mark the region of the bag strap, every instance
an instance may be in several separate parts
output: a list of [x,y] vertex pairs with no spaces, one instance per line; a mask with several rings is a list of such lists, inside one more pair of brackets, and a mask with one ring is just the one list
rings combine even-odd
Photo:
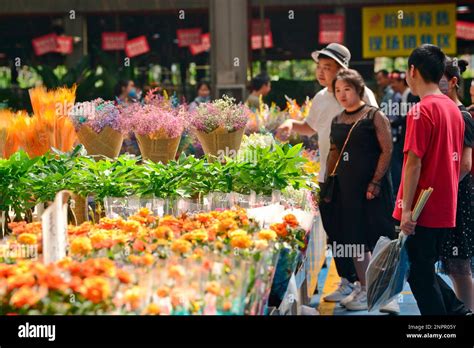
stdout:
[[[375,110],[371,108],[358,119],[353,125],[348,133],[348,134],[342,147],[340,152],[336,163],[330,175],[330,176],[334,176],[345,149],[350,138],[352,132],[359,122],[360,121],[372,111]],[[376,108],[375,111],[377,110]]]

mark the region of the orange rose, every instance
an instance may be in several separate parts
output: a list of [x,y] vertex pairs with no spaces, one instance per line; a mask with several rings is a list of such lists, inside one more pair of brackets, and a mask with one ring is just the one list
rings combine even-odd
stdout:
[[284,238],[287,236],[288,232],[286,228],[286,225],[282,223],[275,223],[271,225],[270,224],[270,229],[276,232],[276,234],[280,237]]
[[296,218],[293,214],[287,214],[283,219],[284,223],[285,223],[291,227],[297,227],[299,224]]

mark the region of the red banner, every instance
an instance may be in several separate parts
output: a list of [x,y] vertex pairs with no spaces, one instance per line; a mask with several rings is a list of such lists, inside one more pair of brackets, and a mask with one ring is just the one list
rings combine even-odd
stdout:
[[191,45],[197,45],[201,44],[201,39],[202,29],[200,28],[192,28],[188,29],[178,29],[176,33],[178,41],[178,47],[187,47]]
[[70,36],[58,36],[57,39],[57,47],[56,52],[64,54],[71,54],[73,50],[73,38]]
[[474,40],[474,22],[458,21],[456,23],[456,37],[461,39],[468,40]]
[[[261,37],[262,35],[261,20],[257,19],[253,19],[251,23],[251,46],[252,50],[259,49],[262,47]],[[270,23],[270,19],[265,19],[264,24],[264,33],[265,31],[264,40],[264,48],[273,48],[273,40]]]
[[58,48],[57,36],[55,33],[51,33],[40,37],[38,37],[32,40],[32,43],[35,55],[39,56],[48,53],[52,52],[56,52],[57,46]]
[[191,54],[196,55],[210,50],[211,44],[210,37],[210,33],[206,33],[201,35],[201,43],[199,44],[193,44],[189,46]]
[[344,15],[321,14],[319,17],[319,44],[326,44],[334,42],[337,43],[344,43],[345,23],[345,19]]
[[125,32],[103,32],[102,35],[102,50],[124,50],[127,42],[127,33]]
[[150,50],[146,37],[143,35],[130,40],[129,39],[126,43],[125,50],[126,55],[131,58],[145,53],[149,52]]

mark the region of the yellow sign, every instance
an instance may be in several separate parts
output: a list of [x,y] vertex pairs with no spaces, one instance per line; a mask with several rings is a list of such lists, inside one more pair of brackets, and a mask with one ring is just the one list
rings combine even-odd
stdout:
[[425,43],[430,43],[438,46],[447,54],[456,54],[456,14],[455,3],[436,5],[406,5],[382,7],[364,7],[362,15],[363,29],[363,58],[370,58],[386,56],[388,57],[409,56],[413,49]]

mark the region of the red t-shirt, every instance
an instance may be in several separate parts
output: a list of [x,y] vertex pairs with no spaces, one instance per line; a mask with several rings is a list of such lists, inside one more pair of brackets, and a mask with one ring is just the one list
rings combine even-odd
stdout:
[[404,175],[408,151],[412,151],[417,157],[421,158],[422,165],[420,177],[413,202],[415,204],[421,189],[426,189],[430,187],[434,189],[423,210],[418,220],[418,225],[433,228],[451,228],[455,226],[457,197],[461,158],[463,149],[464,129],[464,122],[460,111],[456,104],[445,95],[429,95],[423,99],[411,109],[407,115],[407,124],[404,148],[404,162],[401,182],[393,215],[394,219],[401,220],[401,204],[403,195]]

